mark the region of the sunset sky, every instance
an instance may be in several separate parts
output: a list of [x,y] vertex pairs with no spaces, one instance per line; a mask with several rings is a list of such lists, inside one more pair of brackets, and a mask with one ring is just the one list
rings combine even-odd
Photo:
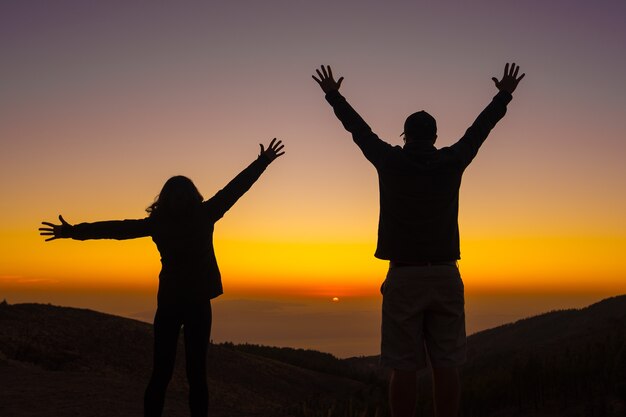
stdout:
[[[345,77],[341,91],[381,137],[398,146],[405,117],[424,108],[438,120],[438,147],[454,144],[497,91],[490,77],[501,76],[505,62],[516,62],[527,75],[514,95],[506,117],[498,124],[466,173],[461,193],[461,270],[468,294],[618,294],[626,292],[626,162],[626,33],[624,1],[573,1],[475,2],[246,0],[198,2],[82,1],[5,1],[0,4],[0,295],[10,302],[43,301],[123,313],[153,308],[160,260],[151,240],[82,242],[66,240],[44,243],[37,231],[41,220],[54,221],[60,213],[71,223],[142,217],[167,178],[180,173],[191,178],[208,199],[258,155],[258,145],[277,137],[284,141],[287,151],[216,226],[215,243],[227,300],[326,300],[329,308],[351,298],[375,298],[388,265],[373,257],[378,211],[377,175],[336,119],[311,75],[320,64],[332,64],[335,74]],[[146,299],[145,308],[123,304],[130,293]]]

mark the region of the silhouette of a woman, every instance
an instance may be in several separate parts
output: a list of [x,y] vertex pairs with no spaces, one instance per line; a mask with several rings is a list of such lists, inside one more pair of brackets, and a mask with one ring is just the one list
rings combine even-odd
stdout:
[[208,390],[206,378],[206,356],[212,320],[210,300],[223,293],[220,273],[214,253],[213,238],[214,225],[257,180],[269,164],[284,153],[282,143],[273,138],[267,150],[262,145],[259,157],[209,200],[205,201],[191,180],[183,176],[174,176],[167,181],[155,201],[146,211],[150,214],[145,219],[108,221],[71,225],[59,215],[60,225],[42,221],[44,227],[39,228],[41,236],[50,236],[46,241],[62,238],[70,238],[79,240],[96,239],[129,239],[151,236],[161,255],[162,268],[159,275],[158,306],[154,321],[154,355],[153,372],[145,393],[144,402],[144,416],[161,416],[166,389],[173,373],[178,337],[182,325],[184,335],[186,359],[186,371],[190,389],[189,400],[192,417],[206,417],[208,412]]

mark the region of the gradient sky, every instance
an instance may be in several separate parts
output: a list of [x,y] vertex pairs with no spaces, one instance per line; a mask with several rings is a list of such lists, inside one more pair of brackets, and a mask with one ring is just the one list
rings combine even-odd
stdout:
[[503,121],[496,127],[465,175],[461,195],[462,271],[468,292],[625,292],[626,210],[626,48],[625,1],[537,1],[513,2],[323,1],[247,1],[195,2],[83,1],[7,1],[0,3],[0,297],[24,292],[118,291],[154,293],[159,266],[158,253],[149,238],[133,241],[60,241],[44,244],[36,230],[41,220],[53,221],[60,212],[70,222],[142,217],[167,178],[178,173],[191,177],[207,199],[258,155],[258,144],[279,136],[285,143],[287,154],[270,167],[254,187],[216,226],[215,243],[227,293],[249,297],[375,296],[387,265],[373,258],[378,210],[377,175],[331,112],[311,74],[321,63],[332,65],[336,74],[345,77],[342,92],[382,138],[400,145],[403,120],[411,113],[424,108],[438,119],[440,147],[454,143],[496,92],[490,77],[500,76],[505,62],[515,61],[526,74]]

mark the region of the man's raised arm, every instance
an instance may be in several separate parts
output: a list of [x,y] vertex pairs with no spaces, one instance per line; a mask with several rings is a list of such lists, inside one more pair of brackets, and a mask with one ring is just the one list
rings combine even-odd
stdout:
[[458,152],[460,158],[465,165],[469,164],[476,155],[480,147],[496,124],[502,119],[506,113],[507,107],[518,84],[525,77],[524,73],[518,77],[519,67],[514,63],[510,65],[506,63],[502,80],[492,77],[496,87],[499,91],[490,103],[481,113],[459,141],[450,147]]
[[352,134],[354,142],[359,146],[366,158],[376,166],[382,161],[385,151],[392,146],[383,141],[374,133],[370,127],[338,91],[343,81],[344,77],[340,77],[336,82],[330,66],[322,67],[316,71],[317,77],[313,74],[312,78],[317,82],[324,93],[327,101],[333,108],[335,114],[346,130]]

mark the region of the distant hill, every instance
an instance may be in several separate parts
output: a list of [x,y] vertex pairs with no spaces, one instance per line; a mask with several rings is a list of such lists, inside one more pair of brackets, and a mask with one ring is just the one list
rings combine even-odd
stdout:
[[468,338],[468,363],[463,369],[463,416],[579,416],[583,417],[626,416],[626,294],[604,300],[585,308],[555,311],[480,332]]
[[[477,333],[468,337],[468,362],[462,369],[463,392],[461,417],[614,417],[626,417],[626,294],[607,299],[585,308],[554,311]],[[428,373],[420,379],[418,416],[432,416],[431,387]],[[365,372],[376,372],[380,378],[386,378],[389,372],[378,368],[378,356],[346,359],[352,367]]]
[[[468,364],[462,369],[463,388],[462,417],[552,417],[609,417],[626,415],[626,299],[625,295],[607,299],[583,309],[555,311],[474,334],[468,338]],[[143,390],[151,369],[151,324],[86,310],[37,304],[0,305],[0,415],[13,417],[34,416],[140,416]],[[370,417],[387,415],[385,392],[387,371],[378,368],[378,357],[363,357],[340,360],[329,354],[309,350],[225,343],[211,346],[209,354],[209,381],[212,416]],[[184,351],[181,345],[175,374],[166,401],[166,416],[188,416],[186,383],[184,376]],[[420,416],[432,416],[430,382],[427,374],[419,383]]]
[[[152,337],[150,324],[88,310],[37,304],[0,305],[0,416],[137,416],[141,416],[143,392],[151,371]],[[367,387],[363,382],[332,374],[319,372],[234,349],[227,345],[211,345],[209,355],[209,381],[212,416],[260,416],[302,415],[302,410],[312,409],[317,405],[330,407],[338,401],[352,396]],[[165,416],[188,416],[187,391],[184,373],[184,351],[181,338],[175,374],[168,392]]]

